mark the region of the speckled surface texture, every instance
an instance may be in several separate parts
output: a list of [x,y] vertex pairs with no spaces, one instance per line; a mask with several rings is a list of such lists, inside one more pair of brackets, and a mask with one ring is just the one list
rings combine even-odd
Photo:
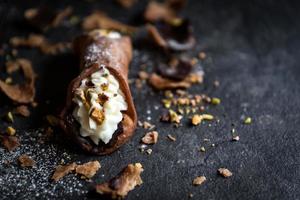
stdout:
[[[14,124],[22,146],[12,153],[8,153],[4,148],[0,147],[0,199],[91,199],[96,198],[88,193],[94,183],[100,183],[111,178],[129,163],[141,162],[146,170],[142,174],[144,184],[128,194],[127,199],[188,199],[190,193],[194,195],[193,199],[300,199],[300,136],[299,132],[300,116],[300,86],[299,82],[300,70],[299,62],[300,48],[300,15],[299,11],[300,7],[296,1],[221,1],[213,0],[199,1],[190,1],[184,13],[190,17],[195,28],[198,44],[191,53],[195,55],[202,49],[209,56],[202,64],[206,74],[204,84],[190,88],[190,93],[202,93],[222,98],[221,105],[209,108],[209,112],[221,119],[219,123],[213,122],[194,127],[190,126],[187,119],[182,122],[183,126],[176,129],[171,125],[159,122],[162,94],[154,91],[145,84],[142,90],[137,90],[132,84],[132,90],[140,121],[149,120],[155,124],[160,135],[158,143],[151,147],[153,151],[152,155],[142,154],[138,149],[140,139],[146,131],[138,127],[132,140],[112,155],[103,157],[90,156],[83,153],[62,136],[60,130],[55,130],[55,139],[43,145],[36,143],[43,131],[41,129],[45,123],[44,115],[57,113],[64,100],[67,83],[78,73],[76,60],[71,53],[54,56],[44,56],[37,50],[20,49],[18,57],[30,58],[39,77],[37,81],[37,100],[40,106],[32,110],[32,116],[27,119],[17,117]],[[43,4],[49,4],[49,1],[7,1],[0,1],[0,44],[6,44],[10,36],[24,36],[31,32],[20,20],[24,9]],[[76,15],[84,17],[93,9],[102,9],[115,18],[125,22],[131,22],[143,8],[143,2],[128,11],[107,0],[103,1],[51,1],[51,5],[56,8],[63,8],[68,5],[73,5]],[[55,167],[63,158],[66,163],[73,161],[82,162],[98,159],[103,167],[89,183],[71,174],[58,183],[53,183],[49,180]],[[161,57],[154,48],[146,48],[139,44],[135,50],[129,78],[136,78],[141,65],[145,63],[149,72],[156,62]],[[45,35],[53,41],[69,41],[81,32],[79,26],[71,27],[66,24],[59,28],[48,31]],[[16,160],[21,153],[27,153],[37,161],[37,167],[32,169],[21,169]],[[1,94],[0,101],[0,112],[1,116],[15,106]],[[225,179],[216,174],[219,167],[226,167],[234,173],[232,177]],[[208,180],[202,185],[195,188],[192,184],[193,178],[204,174]],[[232,123],[240,137],[240,142],[231,142]],[[5,78],[4,68],[5,56],[0,56],[0,78]],[[252,116],[253,123],[247,126],[242,123],[242,116]],[[1,119],[0,132],[4,132],[9,123]],[[166,138],[168,133],[176,136],[177,142],[171,142]],[[214,88],[212,83],[216,80],[220,80],[220,87]],[[206,147],[206,153],[198,152],[201,145]],[[204,138],[209,138],[210,142],[203,142]],[[212,142],[217,146],[211,147]],[[11,162],[8,166],[5,161]]]

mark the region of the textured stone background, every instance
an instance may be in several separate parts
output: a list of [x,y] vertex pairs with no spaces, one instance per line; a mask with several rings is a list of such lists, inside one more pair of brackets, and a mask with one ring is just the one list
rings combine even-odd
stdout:
[[[41,127],[45,124],[44,115],[58,112],[64,98],[67,84],[77,73],[77,61],[70,52],[59,56],[44,56],[37,50],[20,49],[19,56],[31,59],[39,76],[37,83],[39,107],[33,110],[32,118],[27,119],[17,118],[15,123],[22,145],[17,151],[10,153],[0,147],[0,199],[78,199],[95,198],[87,193],[93,184],[82,180],[70,174],[57,184],[51,183],[49,179],[53,172],[53,168],[63,159],[67,162],[75,161],[82,162],[98,159],[103,166],[92,182],[100,183],[112,177],[130,162],[141,162],[146,170],[142,175],[144,184],[129,194],[127,199],[187,199],[191,192],[195,199],[300,199],[300,137],[299,133],[300,115],[300,87],[299,80],[300,72],[299,59],[300,55],[299,4],[295,1],[256,0],[247,1],[190,0],[185,13],[192,21],[199,44],[191,53],[195,55],[202,49],[207,53],[208,59],[202,63],[206,74],[204,84],[190,88],[191,93],[204,93],[222,98],[222,105],[208,111],[220,119],[220,123],[213,122],[194,127],[188,126],[188,121],[184,121],[182,127],[175,129],[169,124],[159,123],[161,93],[156,93],[146,85],[139,91],[132,85],[133,94],[140,120],[151,118],[151,122],[155,123],[160,134],[159,142],[152,147],[153,151],[152,155],[143,154],[138,150],[140,139],[146,131],[139,128],[132,140],[111,156],[99,157],[85,155],[61,135],[59,130],[55,130],[55,139],[44,145],[36,143],[42,132]],[[24,36],[31,32],[21,21],[23,10],[37,5],[49,4],[56,8],[63,8],[68,5],[73,5],[76,15],[83,17],[94,9],[102,9],[116,19],[130,23],[143,9],[145,1],[128,11],[117,6],[109,0],[97,1],[2,1],[0,5],[0,43],[5,44],[10,36]],[[134,53],[134,60],[131,66],[130,78],[136,78],[141,64],[146,63],[149,72],[161,56],[155,49],[135,43],[137,47]],[[50,31],[45,35],[53,41],[69,41],[81,32],[79,26],[71,27],[67,25]],[[22,152],[31,155],[37,162],[36,169],[22,170],[15,161]],[[1,94],[0,101],[0,115],[2,116],[14,106]],[[218,167],[227,167],[233,172],[234,176],[226,180],[217,175]],[[205,175],[209,181],[199,187],[192,186],[192,179],[200,175]],[[240,137],[240,142],[231,142],[231,131],[233,123]],[[242,116],[251,116],[254,122],[249,126],[242,125]],[[5,78],[4,67],[5,57],[0,57],[0,78]],[[166,139],[167,134],[172,134],[177,137],[177,141],[173,143]],[[1,119],[0,132],[4,132],[8,124]],[[216,79],[220,81],[220,87],[215,89],[212,82]],[[199,146],[206,146],[207,153],[199,153]],[[13,162],[9,167],[3,163],[7,160]],[[204,143],[203,138],[209,138],[212,142]],[[210,143],[215,143],[217,147],[211,148]]]

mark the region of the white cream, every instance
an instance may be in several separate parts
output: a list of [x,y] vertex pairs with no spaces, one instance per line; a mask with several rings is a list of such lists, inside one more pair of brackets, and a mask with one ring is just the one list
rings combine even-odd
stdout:
[[[109,71],[104,66],[101,70],[94,73],[88,78],[82,80],[80,87],[76,90],[76,94],[73,100],[77,105],[74,110],[73,115],[78,122],[79,122],[81,126],[80,131],[81,136],[85,137],[89,137],[94,143],[98,145],[100,140],[106,144],[110,141],[112,137],[123,117],[122,112],[123,111],[127,110],[127,104],[125,100],[124,95],[121,90],[118,82],[113,75],[111,75]],[[90,115],[93,109],[97,109],[104,113],[104,119],[101,124],[97,123]],[[103,94],[109,98],[102,106],[98,101],[98,94]],[[88,93],[89,96],[86,100],[90,107],[84,105],[84,100],[80,96]],[[90,81],[95,86],[87,86],[90,85]],[[106,88],[102,87],[104,85],[108,86]]]

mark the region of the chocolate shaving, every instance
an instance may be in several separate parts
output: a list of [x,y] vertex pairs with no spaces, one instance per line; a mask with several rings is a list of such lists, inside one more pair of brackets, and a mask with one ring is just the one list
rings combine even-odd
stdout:
[[20,143],[18,138],[14,136],[3,136],[2,140],[2,144],[8,151],[12,151],[16,149],[16,148],[20,146]]
[[130,8],[138,1],[136,0],[116,0],[116,2],[122,6],[122,7],[126,8]]
[[29,117],[30,115],[30,111],[27,106],[23,105],[21,106],[17,106],[19,107],[15,108],[14,113],[21,115],[24,117]]
[[146,8],[145,12],[144,13],[144,19],[149,22],[155,22],[161,20],[169,21],[175,18],[176,18],[176,12],[172,9],[165,3],[161,3],[154,1],[150,1]]
[[10,40],[10,44],[15,47],[22,47],[39,48],[42,53],[47,54],[54,55],[59,53],[64,52],[71,47],[71,44],[67,42],[50,43],[44,36],[36,34],[31,34],[27,37],[29,38],[17,37],[12,37]]
[[65,176],[75,170],[76,166],[77,166],[76,163],[71,163],[71,164],[64,166],[61,165],[57,166],[55,171],[51,179],[52,179],[56,182],[58,181]]
[[118,199],[123,198],[127,195],[129,191],[133,190],[137,185],[141,185],[143,182],[140,176],[141,172],[143,172],[142,164],[138,163],[134,163],[136,164],[130,164],[119,173],[116,177],[107,182],[97,185],[96,186],[96,192],[102,195],[106,195],[113,199]]
[[53,27],[57,27],[68,17],[72,14],[73,10],[71,6],[69,6],[64,9],[59,11],[55,11],[47,7],[33,8],[28,9],[24,12],[24,16],[25,18],[29,23],[31,25],[34,27],[44,31],[48,30],[48,29]]
[[86,17],[83,21],[82,25],[83,29],[88,31],[91,30],[99,28],[103,29],[114,30],[124,33],[131,34],[135,32],[136,30],[136,28],[128,25],[126,25],[113,19],[109,17],[104,13],[97,11],[95,11],[90,15]]
[[36,163],[32,158],[25,154],[21,155],[18,159],[19,163],[20,163],[21,167],[25,168],[26,167],[31,167],[35,166]]
[[76,168],[76,174],[78,174],[82,175],[87,178],[89,179],[92,178],[101,167],[100,163],[97,161],[93,161],[86,163],[82,165],[78,165]]
[[189,49],[193,48],[196,43],[195,37],[194,37],[192,28],[188,20],[186,19],[177,19],[168,23],[163,21],[156,22],[154,26],[149,24],[148,23],[147,28],[149,35],[157,45],[166,50],[181,51],[189,50]]
[[31,62],[29,60],[20,58],[16,60],[16,62],[22,70],[24,75],[25,81],[25,83],[21,85],[20,84],[10,85],[5,83],[4,81],[0,80],[0,89],[11,99],[16,102],[21,103],[30,103],[34,101],[35,93],[35,81],[36,77],[35,73],[32,68]]
[[170,79],[164,78],[155,73],[154,73],[150,76],[149,81],[150,85],[154,87],[155,89],[159,90],[172,89],[183,88],[187,88],[191,87],[191,83],[190,82],[186,80],[180,81],[174,81]]
[[190,62],[183,58],[172,58],[168,65],[164,63],[160,63],[158,66],[158,73],[162,76],[166,78],[167,78],[180,81],[181,80],[185,79],[190,73],[191,72],[193,67],[190,63]]

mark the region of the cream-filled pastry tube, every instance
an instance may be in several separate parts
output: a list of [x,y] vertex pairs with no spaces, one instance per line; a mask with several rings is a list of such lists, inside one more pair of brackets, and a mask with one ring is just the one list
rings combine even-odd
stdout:
[[129,140],[135,130],[137,118],[135,109],[128,83],[128,69],[132,56],[132,50],[130,37],[122,36],[117,32],[113,32],[102,30],[94,30],[88,34],[78,37],[74,42],[74,50],[80,58],[80,64],[82,71],[79,76],[72,81],[69,87],[66,105],[61,115],[61,125],[69,137],[77,142],[82,149],[91,153],[102,155],[111,153]]

